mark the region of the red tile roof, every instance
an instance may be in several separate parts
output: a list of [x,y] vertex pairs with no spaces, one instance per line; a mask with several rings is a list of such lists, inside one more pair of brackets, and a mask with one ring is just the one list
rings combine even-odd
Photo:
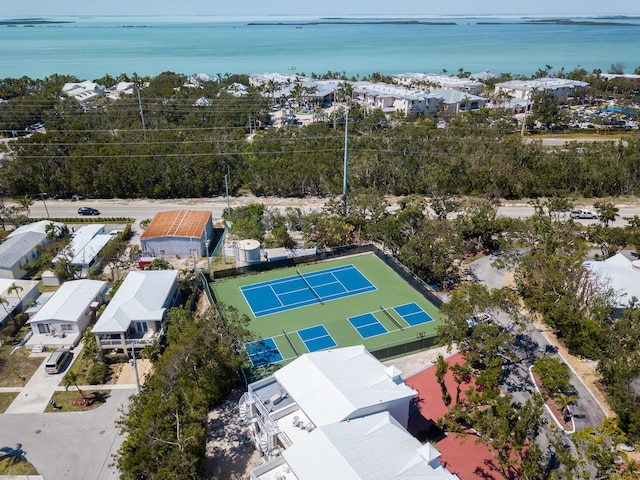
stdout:
[[[418,410],[410,415],[408,428],[409,432],[421,440],[430,439],[441,453],[440,461],[452,473],[456,474],[462,480],[475,480],[481,478],[487,480],[500,480],[504,478],[500,472],[492,454],[489,448],[483,444],[476,442],[478,438],[472,431],[468,434],[443,433],[439,430],[438,421],[448,411],[443,401],[440,386],[437,382],[435,374],[436,367],[434,366],[406,379],[405,383],[419,392]],[[445,385],[452,398],[451,408],[455,404],[457,384],[454,378],[453,372],[449,369],[445,377]],[[464,357],[458,353],[446,359],[448,365],[464,364]],[[461,385],[460,400],[465,398],[464,391],[475,385],[472,377],[470,383]],[[511,472],[514,479],[518,478],[516,472]]]

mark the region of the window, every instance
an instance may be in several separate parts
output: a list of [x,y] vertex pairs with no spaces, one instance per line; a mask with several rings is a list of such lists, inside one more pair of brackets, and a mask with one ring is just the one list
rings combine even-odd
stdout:
[[61,324],[61,331],[64,332],[72,332],[74,331],[74,327],[73,324],[69,323],[63,323],[65,324]]
[[136,333],[146,333],[148,330],[148,326],[147,322],[135,322],[135,327]]
[[38,326],[38,330],[40,334],[49,334],[50,332],[49,324],[40,324],[39,322]]

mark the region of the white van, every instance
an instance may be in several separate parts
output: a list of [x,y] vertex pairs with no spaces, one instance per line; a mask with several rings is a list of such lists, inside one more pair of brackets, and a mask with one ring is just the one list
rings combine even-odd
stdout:
[[56,374],[60,372],[65,366],[71,355],[70,350],[62,349],[52,353],[47,360],[45,366],[45,370],[47,374]]

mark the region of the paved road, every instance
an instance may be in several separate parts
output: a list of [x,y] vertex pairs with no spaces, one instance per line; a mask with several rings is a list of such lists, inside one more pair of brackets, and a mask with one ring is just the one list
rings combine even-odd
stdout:
[[85,412],[0,414],[1,445],[13,448],[20,444],[25,453],[26,459],[32,463],[45,480],[71,479],[96,480],[119,479],[117,470],[110,465],[113,460],[111,456],[117,452],[122,440],[113,420],[119,416],[119,407],[127,403],[129,396],[135,391],[131,389],[112,390],[110,396],[104,405],[94,410]]
[[[101,211],[101,217],[131,217],[137,221],[152,218],[158,211],[180,209],[189,209],[211,211],[214,219],[221,219],[223,211],[227,206],[227,199],[223,197],[197,199],[145,200],[134,199],[124,200],[87,200],[74,202],[69,200],[36,200],[30,210],[30,216],[35,217],[80,217],[77,213],[78,208],[82,206],[94,207]],[[231,208],[253,202],[263,203],[268,206],[284,211],[287,207],[301,208],[305,211],[321,210],[326,200],[314,197],[306,198],[250,197],[230,197],[229,202]],[[534,213],[534,209],[525,202],[515,204],[506,204],[498,209],[498,215],[514,218],[528,218]],[[640,206],[621,205],[618,218],[613,225],[620,226],[626,225],[624,218],[640,214]],[[597,220],[578,220],[585,225],[596,224]],[[579,208],[593,209],[591,204],[575,206]]]
[[[529,376],[528,369],[539,355],[542,355],[539,348],[544,345],[550,345],[552,341],[533,325],[529,325],[526,331],[520,337],[518,343],[513,347],[520,360],[519,364],[511,366],[509,375],[506,382],[505,387],[513,396],[515,401],[522,403],[528,399],[534,390],[534,385]],[[573,370],[571,382],[578,394],[580,401],[572,408],[577,431],[587,426],[593,426],[602,422],[605,416],[600,404]],[[491,288],[501,288],[505,283],[506,270],[494,268],[491,264],[495,257],[488,256],[471,263],[469,267],[476,281],[481,282]],[[507,327],[512,321],[504,315],[498,316],[497,320]],[[547,413],[548,421],[552,422],[552,417]],[[566,364],[570,366],[569,362],[565,359],[560,357]]]
[[[112,465],[112,455],[116,453],[123,439],[115,425],[115,421],[120,415],[119,410],[135,392],[135,385],[112,385],[105,387],[81,386],[82,390],[110,389],[109,397],[103,405],[91,411],[43,413],[54,391],[65,389],[60,384],[63,374],[55,375],[47,375],[44,369],[44,364],[48,355],[44,354],[42,363],[3,415],[0,415],[0,447],[22,448],[28,461],[32,463],[44,480],[70,479],[105,480],[118,478],[118,472]],[[75,353],[79,354],[80,346]]]

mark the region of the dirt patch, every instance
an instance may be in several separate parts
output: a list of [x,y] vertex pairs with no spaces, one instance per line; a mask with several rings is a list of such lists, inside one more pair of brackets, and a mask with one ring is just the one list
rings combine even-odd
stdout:
[[238,480],[250,478],[250,470],[261,464],[259,451],[255,450],[249,436],[249,427],[242,422],[238,414],[238,403],[243,393],[239,389],[233,391],[224,403],[209,413],[207,433],[207,453],[206,480]]

